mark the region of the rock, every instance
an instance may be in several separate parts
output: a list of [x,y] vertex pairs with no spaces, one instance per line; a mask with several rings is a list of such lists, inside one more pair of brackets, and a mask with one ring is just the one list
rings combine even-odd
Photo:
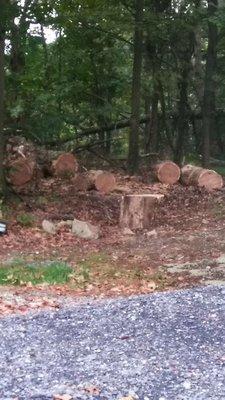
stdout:
[[135,234],[132,230],[128,228],[124,228],[122,232],[124,236],[125,235],[135,235]]
[[55,224],[50,221],[46,220],[43,220],[42,223],[42,227],[44,231],[48,233],[53,235],[56,234],[57,230],[57,228]]
[[151,237],[155,236],[156,237],[158,235],[156,230],[155,229],[151,231],[148,231],[146,234],[146,236]]
[[89,222],[81,221],[74,219],[73,223],[72,224],[72,233],[73,233],[79,237],[81,238],[88,239],[98,239],[100,234],[100,231],[98,227],[91,224]]
[[65,221],[64,220],[60,221],[60,222],[56,224],[56,229],[58,230],[65,226],[68,226],[72,228],[73,222],[72,220],[67,220]]
[[53,398],[55,400],[71,400],[73,399],[71,395],[67,394],[60,395],[58,394],[59,395],[54,395]]

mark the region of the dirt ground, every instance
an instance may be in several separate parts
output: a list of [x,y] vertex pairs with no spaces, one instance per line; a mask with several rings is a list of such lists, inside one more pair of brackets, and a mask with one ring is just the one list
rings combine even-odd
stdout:
[[[23,196],[24,202],[12,202],[5,211],[8,221],[8,234],[0,237],[0,256],[2,266],[16,259],[49,261],[55,259],[67,262],[76,269],[83,263],[87,266],[90,274],[88,283],[80,287],[62,286],[5,288],[1,290],[0,301],[0,314],[10,313],[14,311],[25,312],[29,308],[36,310],[45,307],[61,307],[65,296],[72,298],[79,296],[114,296],[190,287],[194,285],[225,283],[225,189],[211,194],[202,189],[177,185],[170,187],[159,184],[146,185],[138,178],[119,177],[120,187],[126,187],[128,192],[164,193],[164,199],[155,211],[149,231],[136,232],[132,235],[125,235],[118,225],[121,194],[120,190],[107,196],[94,192],[86,194],[78,193],[70,182],[51,180],[43,181],[38,191],[30,196]],[[43,219],[58,221],[74,218],[91,222],[101,227],[101,237],[97,240],[89,241],[77,238],[65,227],[55,235],[49,235],[42,230],[41,223]],[[32,215],[32,226],[28,227],[22,226],[18,215]]]

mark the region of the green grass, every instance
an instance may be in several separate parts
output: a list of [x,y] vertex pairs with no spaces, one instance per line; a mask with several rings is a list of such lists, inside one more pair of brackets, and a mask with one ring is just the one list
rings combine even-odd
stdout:
[[11,264],[0,266],[0,285],[25,285],[29,283],[36,285],[44,283],[51,284],[51,285],[58,284],[63,284],[69,282],[73,271],[70,266],[64,263],[59,262],[43,263],[37,263],[27,264],[21,261],[16,261]]
[[30,214],[22,213],[17,216],[17,222],[23,227],[30,227],[34,225],[35,221],[35,220],[34,216]]

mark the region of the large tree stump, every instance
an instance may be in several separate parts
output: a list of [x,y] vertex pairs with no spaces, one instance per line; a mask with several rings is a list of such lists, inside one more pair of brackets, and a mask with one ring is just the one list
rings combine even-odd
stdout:
[[120,213],[120,225],[122,228],[139,229],[148,229],[151,225],[152,219],[156,208],[159,203],[164,197],[163,195],[145,194],[133,194],[131,195],[126,195],[122,197]]
[[102,193],[108,194],[109,193],[113,191],[116,187],[116,181],[115,176],[111,173],[107,171],[103,171],[99,170],[98,171],[92,170],[88,172],[88,178],[90,182],[90,188],[93,188]]
[[75,157],[72,153],[62,153],[57,159],[52,162],[52,168],[54,175],[58,176],[59,177],[67,177],[74,176],[78,169],[78,163]]
[[218,189],[221,189],[223,186],[223,180],[221,176],[216,172],[212,170],[206,169],[203,168],[190,165],[185,165],[181,170],[181,181],[184,185],[189,186],[194,186],[203,187],[210,191]]
[[170,185],[174,184],[178,182],[180,178],[180,167],[171,161],[166,161],[160,163],[155,166],[154,165],[153,171],[155,176],[158,181],[164,184],[170,184]]

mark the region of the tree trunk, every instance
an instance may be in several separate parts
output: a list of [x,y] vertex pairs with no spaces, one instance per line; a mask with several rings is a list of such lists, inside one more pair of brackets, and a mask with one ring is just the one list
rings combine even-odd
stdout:
[[179,88],[180,96],[178,110],[178,135],[176,145],[174,161],[180,165],[181,164],[184,151],[184,144],[185,138],[187,141],[188,135],[188,129],[189,127],[187,113],[188,115],[188,96],[187,92],[188,88],[188,82],[189,68],[188,64],[184,68],[182,72],[181,79],[179,83]]
[[137,171],[139,163],[139,126],[140,112],[141,90],[141,75],[142,65],[143,29],[142,25],[143,19],[143,12],[144,0],[136,0],[135,13],[135,23],[134,46],[133,75],[132,84],[131,111],[130,130],[129,143],[128,166],[130,173],[133,173]]
[[212,20],[218,8],[218,0],[208,0],[208,19],[209,17],[208,26],[208,46],[206,63],[206,67],[204,88],[203,105],[202,109],[203,123],[202,129],[203,135],[203,164],[205,167],[209,165],[210,155],[210,140],[212,136],[213,131],[215,127],[215,103],[216,83],[215,78],[217,67],[217,52],[218,32],[216,24]]
[[[0,24],[0,193],[3,197],[5,194],[5,188],[6,190],[4,171],[4,153],[5,148],[4,125],[4,83],[5,79],[4,64],[5,39],[5,21],[1,19]],[[4,11],[6,7],[6,0],[0,0],[0,9],[3,16],[4,16]]]
[[120,213],[120,224],[121,228],[140,229],[149,229],[151,226],[153,218],[158,206],[160,201],[164,198],[164,195],[150,194],[134,194],[132,195],[127,195],[122,197]]

